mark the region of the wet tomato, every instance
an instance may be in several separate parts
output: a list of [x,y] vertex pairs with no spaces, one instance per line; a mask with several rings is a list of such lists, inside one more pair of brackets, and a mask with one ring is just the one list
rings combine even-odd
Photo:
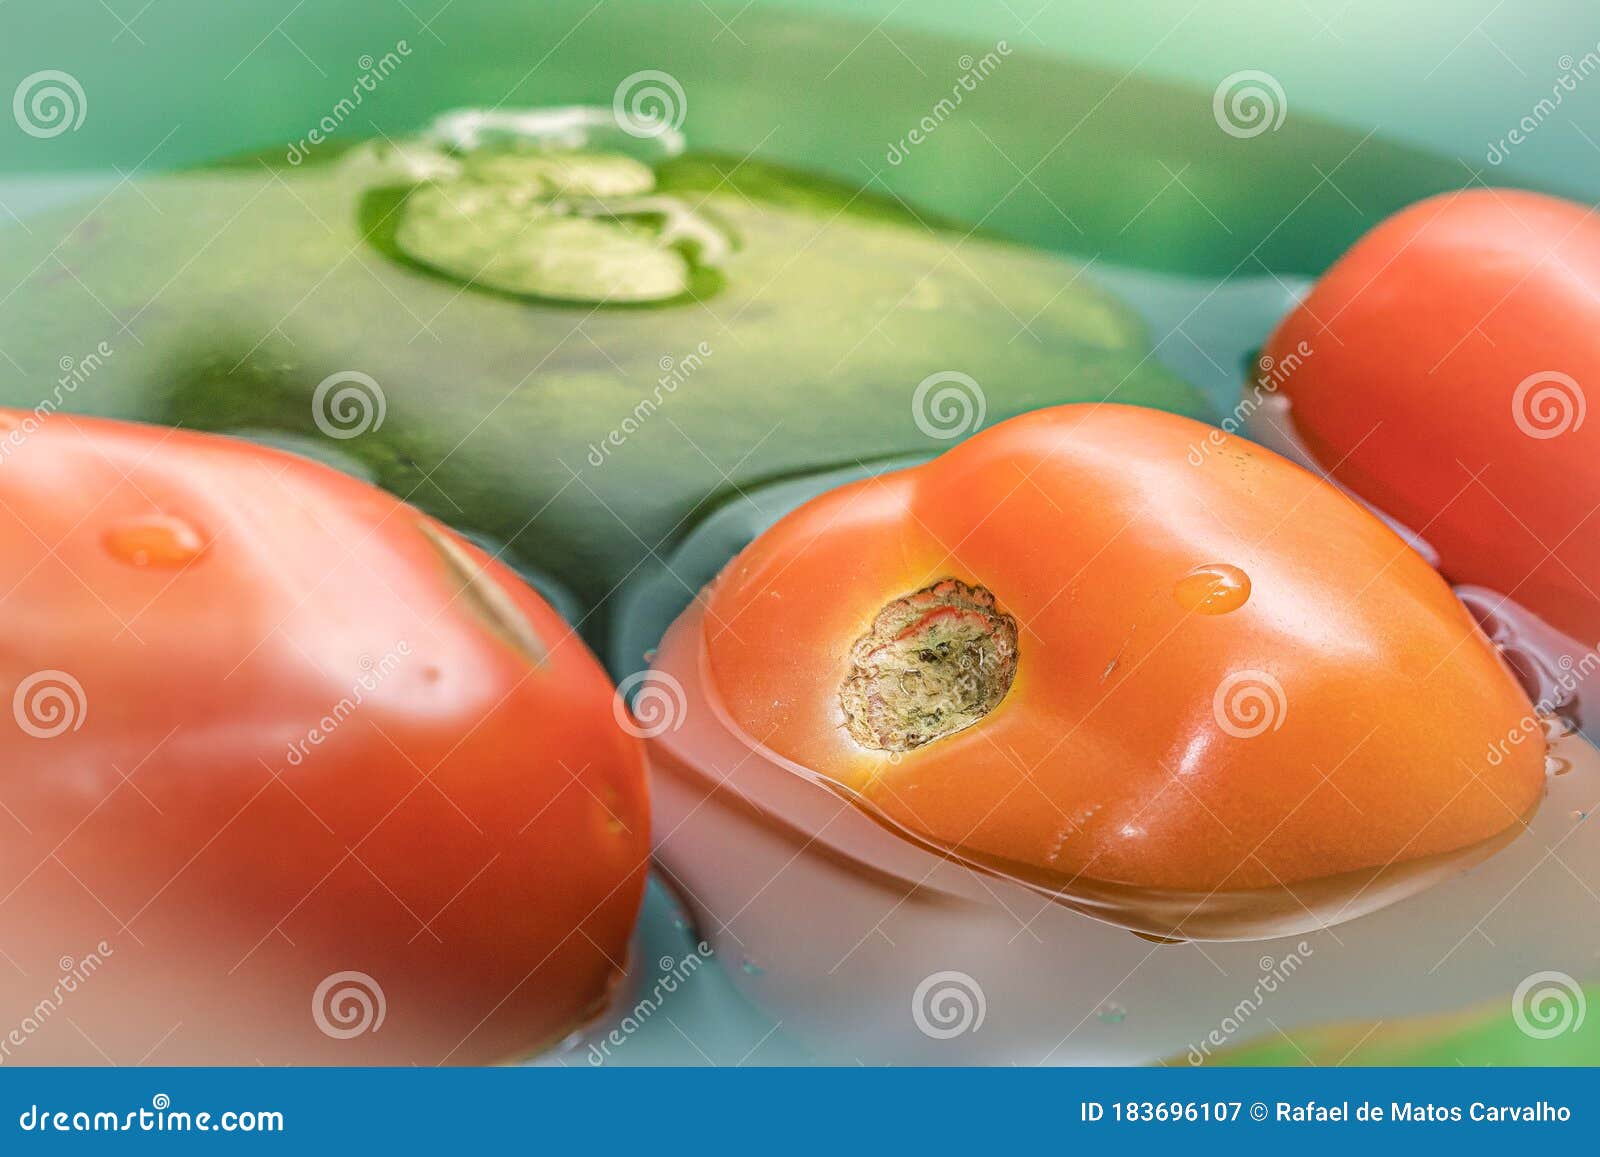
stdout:
[[1484,189],[1441,196],[1414,205],[1378,226],[1333,266],[1263,350],[1276,366],[1295,361],[1281,382],[1292,433],[1314,460],[1350,489],[1418,534],[1437,553],[1439,565],[1452,581],[1487,588],[1531,611],[1564,634],[1590,648],[1600,636],[1600,422],[1587,418],[1588,398],[1600,377],[1600,223],[1590,208],[1540,194]]
[[619,725],[607,676],[555,612],[497,561],[397,499],[325,467],[239,441],[128,424],[0,411],[0,550],[6,559],[0,678],[10,709],[0,739],[0,1018],[2,1059],[15,1063],[458,1063],[507,1059],[555,1042],[600,1009],[621,969],[645,879],[647,799],[640,744]]
[[[1543,792],[1542,743],[1490,754],[1532,709],[1512,675],[1441,578],[1387,527],[1336,488],[1264,449],[1183,418],[1105,404],[1054,408],[1000,423],[923,467],[865,480],[826,494],[789,515],[732,561],[690,616],[700,656],[670,675],[692,681],[743,740],[841,792],[901,836],[1042,889],[1105,918],[1156,934],[1230,939],[1334,922],[1415,891],[1512,839]],[[675,633],[662,654],[686,653]]]

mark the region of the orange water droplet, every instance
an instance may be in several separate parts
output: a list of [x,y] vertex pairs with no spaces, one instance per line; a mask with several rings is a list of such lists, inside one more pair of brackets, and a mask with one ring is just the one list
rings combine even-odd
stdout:
[[625,835],[630,829],[621,814],[622,808],[620,794],[613,785],[605,785],[601,790],[599,797],[603,826],[606,833],[613,836]]
[[1249,577],[1241,568],[1227,564],[1206,564],[1195,568],[1182,577],[1175,586],[1174,594],[1181,607],[1198,614],[1211,615],[1226,614],[1243,606],[1249,597],[1251,589]]
[[173,568],[183,566],[198,556],[204,549],[206,544],[200,533],[191,523],[172,515],[153,513],[128,519],[111,528],[104,536],[104,543],[113,556],[132,565]]

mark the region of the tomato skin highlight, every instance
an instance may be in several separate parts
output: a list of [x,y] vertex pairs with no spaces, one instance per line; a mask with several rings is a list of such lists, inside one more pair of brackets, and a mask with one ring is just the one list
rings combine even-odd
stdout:
[[[1524,744],[1496,761],[1490,748],[1533,710],[1512,675],[1443,581],[1387,527],[1334,487],[1255,444],[1233,437],[1194,459],[1213,431],[1197,422],[1132,407],[1087,404],[1040,411],[992,427],[925,466],[844,486],[795,511],[736,557],[704,597],[703,670],[729,720],[752,741],[854,794],[908,836],[1035,879],[1084,880],[1187,892],[1271,888],[1451,854],[1520,827],[1543,793],[1543,744]],[[849,671],[851,645],[883,605],[948,577],[986,589],[1019,626],[1016,680],[1000,704],[972,725],[909,751],[873,751],[852,740],[836,690]],[[1191,597],[1195,568],[1220,576],[1221,603]]]
[[618,724],[608,676],[559,616],[498,562],[399,500],[327,468],[246,442],[117,422],[11,413],[0,477],[0,548],[10,563],[0,678],[18,720],[0,719],[0,824],[0,948],[19,967],[0,983],[0,1024],[23,1023],[69,962],[97,964],[6,1057],[17,1063],[166,1063],[457,1064],[507,1060],[552,1045],[599,1011],[622,970],[647,871],[648,805],[641,744]]
[[1482,586],[1513,599],[1586,648],[1600,640],[1600,539],[1594,519],[1600,499],[1600,419],[1588,414],[1586,393],[1600,383],[1600,226],[1591,209],[1557,198],[1513,190],[1484,189],[1444,195],[1420,202],[1375,227],[1326,273],[1303,303],[1283,321],[1262,352],[1279,362],[1303,342],[1311,351],[1282,384],[1294,433],[1307,451],[1341,483],[1418,534],[1437,552],[1442,571],[1454,582]]

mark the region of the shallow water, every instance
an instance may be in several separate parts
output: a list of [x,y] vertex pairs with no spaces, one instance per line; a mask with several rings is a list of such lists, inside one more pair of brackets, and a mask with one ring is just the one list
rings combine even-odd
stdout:
[[[1243,365],[1304,284],[1299,275],[1322,267],[1378,215],[1462,179],[1455,164],[1295,117],[1281,134],[1254,143],[1248,174],[1237,164],[1237,143],[1214,130],[1208,96],[1024,53],[1009,61],[955,122],[902,162],[888,163],[883,153],[947,88],[963,46],[934,37],[899,33],[893,46],[869,37],[829,84],[817,85],[818,61],[835,59],[858,38],[854,26],[753,11],[741,23],[742,40],[785,42],[763,84],[753,86],[735,59],[746,51],[671,13],[618,3],[578,28],[569,51],[552,57],[539,82],[562,100],[604,97],[586,63],[605,51],[645,53],[685,78],[694,95],[695,142],[743,151],[758,139],[769,154],[903,194],[918,204],[1014,238],[1093,259],[1087,276],[1123,294],[1148,322],[1158,359],[1204,390],[1223,415],[1232,410]],[[729,974],[753,994],[793,976],[796,963],[725,926],[712,930],[721,938],[727,970],[698,970],[667,1011],[679,1025],[647,1017],[604,1062],[758,1063],[802,1057],[785,1033],[731,992]],[[1124,959],[1121,939],[1098,960],[1085,960],[1065,1006],[1085,1006],[1070,1049],[997,1054],[1011,1060],[1138,1059],[1152,1054],[1145,1029],[1171,991],[1114,978]],[[684,577],[706,582],[732,553],[793,504],[874,465],[753,490],[698,520],[670,557]],[[618,596],[624,608],[608,656],[618,674],[637,669],[688,596],[660,570],[635,576]],[[636,949],[638,986],[696,954],[694,936],[663,893],[653,889]],[[1456,949],[1446,973],[1471,960],[1472,983],[1457,976],[1434,991],[1381,993],[1373,1012],[1424,1011],[1506,974],[1502,959],[1482,960],[1475,940]],[[1582,813],[1595,779],[1587,752],[1553,790],[1540,837],[1558,845],[1571,833],[1550,825]],[[86,182],[47,180],[0,184],[0,197],[22,215],[54,199],[83,195]],[[1366,955],[1341,956],[1318,945],[1319,966],[1373,969],[1387,937],[1404,937],[1398,916],[1358,938]],[[1062,110],[1098,109],[1061,148],[1055,119],[1037,115],[1041,90]],[[1564,879],[1536,876],[1539,913],[1581,903]],[[1167,980],[1215,971],[1191,946],[1158,949],[1183,963]],[[997,155],[1039,164],[1032,180],[1001,196],[1013,176]],[[1334,1015],[1350,1003],[1305,996],[1295,1015]],[[1027,1012],[1000,1003],[988,1037],[996,1041]],[[1224,961],[1231,978],[1245,986],[1257,961],[1240,956]],[[1315,188],[1318,167],[1341,167],[1341,192]],[[1163,194],[1176,170],[1204,199]],[[1484,917],[1497,939],[1518,935],[1522,925],[1499,928],[1499,905]],[[459,41],[457,52],[494,60],[493,45]],[[790,92],[808,92],[807,117],[796,118]],[[469,102],[472,91],[440,94],[439,106]],[[996,932],[985,916],[970,926],[979,938]],[[1463,888],[1448,884],[1446,899],[1461,909]],[[828,134],[809,133],[799,120],[829,125]],[[588,1063],[580,1049],[555,1063]],[[1027,934],[1007,927],[1001,941]],[[1161,1040],[1181,1038],[1174,1024]],[[1292,214],[1294,229],[1275,228]]]
[[[656,844],[699,931],[729,960],[757,960],[762,967],[729,972],[732,979],[820,1057],[836,1061],[947,1063],[1135,1063],[1182,1056],[1220,1033],[1227,1043],[1327,1020],[1383,1018],[1444,1010],[1500,997],[1536,967],[1593,980],[1600,968],[1584,912],[1600,859],[1600,830],[1586,820],[1600,800],[1600,756],[1576,735],[1558,741],[1545,799],[1526,829],[1475,866],[1444,864],[1432,888],[1407,898],[1342,887],[1324,918],[1368,914],[1313,931],[1319,920],[1287,899],[1287,934],[1236,942],[1185,943],[1136,935],[1095,918],[1081,895],[1062,903],[992,865],[965,865],[888,834],[857,806],[726,729],[696,670],[693,614],[675,626],[658,659],[679,695],[675,713],[653,741]],[[905,1011],[933,976],[944,977],[987,1010],[982,1032],[939,1034]],[[1259,898],[1249,897],[1249,932],[1261,932]],[[1126,920],[1126,906],[1096,914]]]

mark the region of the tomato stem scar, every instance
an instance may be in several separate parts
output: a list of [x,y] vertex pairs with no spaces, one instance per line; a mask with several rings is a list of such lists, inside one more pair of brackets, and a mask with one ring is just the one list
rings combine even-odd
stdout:
[[998,706],[1013,685],[1018,659],[1018,632],[1015,618],[998,609],[994,595],[985,588],[948,578],[887,603],[877,614],[870,630],[855,641],[851,649],[852,669],[840,687],[839,697],[850,736],[865,748],[895,752],[908,751],[971,726]]

